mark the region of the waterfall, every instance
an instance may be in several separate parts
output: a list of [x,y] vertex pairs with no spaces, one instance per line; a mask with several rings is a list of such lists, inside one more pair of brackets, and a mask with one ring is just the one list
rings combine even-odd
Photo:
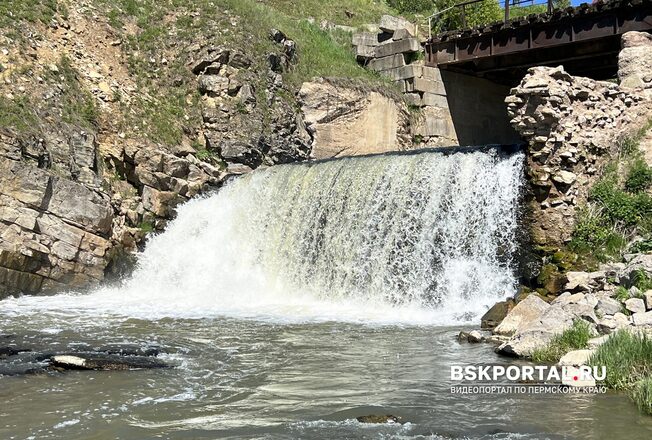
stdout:
[[22,298],[6,302],[18,310],[50,308],[81,309],[146,318],[226,316],[289,320],[350,320],[357,321],[446,324],[476,319],[493,302],[514,293],[517,211],[524,155],[496,151],[447,154],[431,151],[346,158],[319,162],[276,166],[235,179],[216,193],[184,204],[165,232],[150,239],[131,278],[117,286],[105,287],[87,295],[69,294],[46,298]]

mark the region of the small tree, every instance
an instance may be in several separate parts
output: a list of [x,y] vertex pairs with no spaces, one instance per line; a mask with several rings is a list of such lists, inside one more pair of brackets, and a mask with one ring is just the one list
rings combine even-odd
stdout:
[[[503,10],[500,5],[498,0],[487,0],[465,6],[465,19],[467,27],[473,27],[483,25],[500,21],[503,16]],[[463,28],[462,12],[461,8],[454,8],[442,14],[434,24],[436,32]],[[435,10],[439,11],[443,11],[450,7],[460,3],[460,0],[435,0]]]

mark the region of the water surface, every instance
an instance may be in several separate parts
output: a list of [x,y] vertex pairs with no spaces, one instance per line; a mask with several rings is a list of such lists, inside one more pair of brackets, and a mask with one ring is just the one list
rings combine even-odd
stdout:
[[[55,352],[114,343],[135,343],[160,346],[174,369],[121,372],[73,372],[17,377],[0,377],[3,403],[0,413],[0,439],[132,439],[301,438],[308,439],[339,438],[530,439],[650,439],[652,434],[652,418],[640,415],[634,405],[624,395],[458,395],[450,394],[449,366],[453,364],[508,362],[494,354],[486,344],[459,344],[454,339],[460,328],[425,326],[372,326],[349,323],[279,323],[225,318],[140,320],[111,317],[82,317],[65,313],[32,315],[27,321],[1,316],[0,327],[4,333],[15,333],[18,342],[35,347],[46,345]],[[387,413],[400,416],[409,423],[401,425],[369,425],[356,422],[356,416]]]

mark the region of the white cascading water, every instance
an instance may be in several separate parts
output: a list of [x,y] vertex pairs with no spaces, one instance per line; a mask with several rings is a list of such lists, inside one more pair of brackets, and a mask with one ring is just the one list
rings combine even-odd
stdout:
[[165,232],[152,238],[139,258],[139,265],[132,277],[119,285],[102,288],[89,294],[67,294],[54,297],[25,297],[4,301],[5,310],[21,313],[46,309],[130,316],[142,318],[226,316],[287,321],[338,320],[381,323],[450,324],[474,320],[497,300],[514,293],[514,255],[516,250],[517,208],[524,155],[480,152],[445,154],[427,151],[410,154],[372,156],[272,167],[235,180],[215,194],[186,203]]

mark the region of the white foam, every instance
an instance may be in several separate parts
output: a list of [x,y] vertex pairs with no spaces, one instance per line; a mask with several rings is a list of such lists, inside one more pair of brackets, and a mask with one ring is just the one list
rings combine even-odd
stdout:
[[193,200],[182,206],[164,234],[153,237],[139,258],[139,266],[132,278],[117,286],[99,289],[89,295],[67,294],[50,297],[25,297],[2,301],[2,310],[8,314],[35,313],[44,309],[69,313],[128,316],[152,320],[165,317],[196,318],[220,316],[288,322],[323,321],[344,321],[385,324],[451,324],[475,320],[491,303],[514,292],[513,255],[515,250],[516,206],[521,185],[522,154],[505,157],[480,152],[448,155],[429,152],[413,155],[354,158],[307,165],[276,166],[239,179],[210,197]]

